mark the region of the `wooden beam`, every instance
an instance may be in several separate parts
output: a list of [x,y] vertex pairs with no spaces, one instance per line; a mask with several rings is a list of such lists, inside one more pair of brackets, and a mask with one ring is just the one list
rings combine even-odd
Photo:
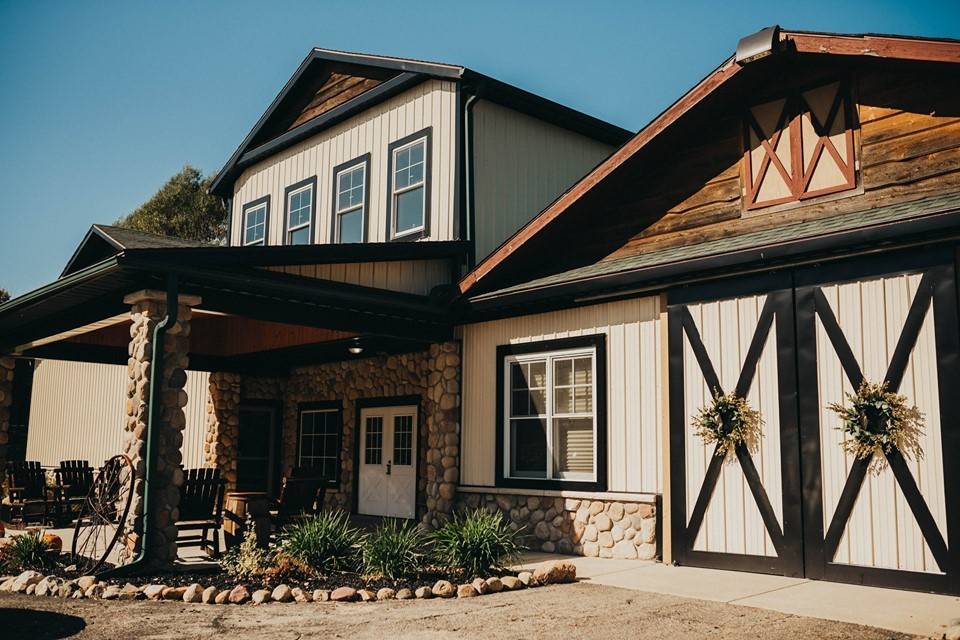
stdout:
[[854,56],[864,56],[915,61],[953,63],[960,63],[960,42],[871,35],[837,35],[795,32],[781,32],[781,41],[792,43],[796,52]]

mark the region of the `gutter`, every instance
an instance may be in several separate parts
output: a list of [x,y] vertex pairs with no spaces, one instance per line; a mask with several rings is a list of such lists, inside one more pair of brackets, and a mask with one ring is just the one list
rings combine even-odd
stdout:
[[474,151],[473,138],[473,109],[478,99],[477,94],[470,94],[464,105],[464,149],[465,205],[466,209],[464,217],[465,223],[465,237],[470,243],[468,259],[468,268],[472,269],[476,259],[476,242],[474,236],[475,211],[474,202],[474,164],[472,155]]
[[148,553],[154,534],[150,516],[154,500],[153,482],[156,465],[157,445],[157,431],[155,425],[160,413],[159,403],[162,390],[162,374],[164,366],[164,352],[165,335],[171,326],[178,322],[179,303],[179,285],[177,275],[172,273],[167,278],[166,316],[155,326],[153,334],[150,374],[150,389],[146,431],[146,462],[144,472],[143,527],[140,547],[137,555],[131,563],[104,572],[99,576],[112,578],[135,575],[153,568],[149,566],[150,559]]

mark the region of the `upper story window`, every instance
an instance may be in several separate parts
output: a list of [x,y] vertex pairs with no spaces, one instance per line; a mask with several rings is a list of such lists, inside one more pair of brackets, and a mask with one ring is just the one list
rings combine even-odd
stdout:
[[286,225],[285,245],[311,244],[313,237],[313,224],[315,209],[316,176],[289,186],[285,191]]
[[332,243],[358,243],[366,241],[367,189],[370,161],[370,153],[362,157],[340,165],[334,169],[334,191],[332,237]]
[[500,348],[499,393],[503,406],[498,445],[499,457],[498,480],[500,485],[530,488],[543,487],[568,487],[573,483],[580,488],[598,490],[605,484],[605,413],[604,336],[590,336],[536,344],[510,345]]
[[809,199],[856,188],[856,166],[854,137],[855,115],[848,84],[840,81],[803,91],[792,92],[783,98],[749,108],[744,119],[744,208],[750,210]]
[[243,206],[243,226],[242,243],[245,246],[258,245],[265,245],[268,229],[270,198],[268,195]]
[[414,239],[428,235],[429,217],[429,193],[431,130],[427,129],[390,145],[388,164],[389,168],[388,229],[388,239]]

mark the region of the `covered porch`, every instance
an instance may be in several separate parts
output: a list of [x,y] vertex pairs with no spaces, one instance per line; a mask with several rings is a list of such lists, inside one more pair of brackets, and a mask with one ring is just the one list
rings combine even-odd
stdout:
[[[151,563],[170,563],[178,557],[176,520],[184,476],[182,463],[186,370],[209,372],[203,466],[218,469],[229,491],[256,487],[276,493],[280,480],[301,467],[316,467],[326,480],[325,504],[352,512],[377,514],[378,505],[396,503],[395,490],[409,492],[411,515],[432,526],[450,513],[458,477],[460,378],[459,344],[454,341],[446,287],[442,283],[423,294],[318,277],[363,264],[370,247],[309,247],[252,247],[245,260],[237,254],[245,249],[210,247],[120,249],[106,258],[86,248],[88,265],[74,257],[61,279],[0,306],[0,467],[5,464],[15,358],[38,358],[114,364],[126,366],[125,421],[106,427],[123,433],[122,453],[131,459],[135,473],[133,504],[125,526],[130,533],[129,557],[142,550]],[[462,252],[459,243],[434,243],[430,248],[395,247],[385,260],[399,269],[412,260],[437,263],[451,275]],[[386,487],[375,471],[399,478],[401,463],[410,468],[404,484]],[[361,415],[379,429],[361,438]],[[383,425],[384,417],[397,421],[396,434]],[[436,264],[420,271],[437,274]],[[63,428],[84,429],[88,425],[74,424]]]

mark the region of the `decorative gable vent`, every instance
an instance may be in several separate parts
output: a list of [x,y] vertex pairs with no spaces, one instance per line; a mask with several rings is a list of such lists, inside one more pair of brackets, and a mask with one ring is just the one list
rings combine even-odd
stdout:
[[798,201],[856,188],[856,168],[854,134],[854,113],[847,82],[835,83],[791,94],[784,98],[755,106],[746,111],[744,127],[744,209],[749,210]]

